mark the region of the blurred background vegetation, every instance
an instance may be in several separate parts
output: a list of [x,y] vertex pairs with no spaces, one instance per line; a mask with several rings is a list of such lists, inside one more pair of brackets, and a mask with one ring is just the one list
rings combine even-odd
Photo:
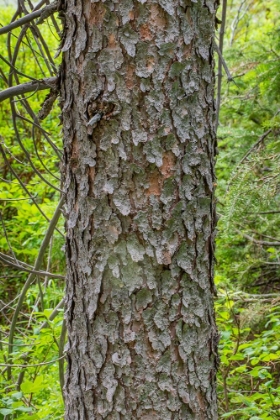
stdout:
[[[218,131],[217,186],[216,193],[219,217],[216,254],[217,320],[221,336],[220,345],[221,362],[218,379],[220,418],[248,420],[269,419],[280,419],[280,199],[279,169],[280,165],[280,0],[233,0],[227,2],[227,16],[223,55],[231,76],[223,71],[220,118]],[[46,96],[44,92],[37,92],[0,103],[0,227],[0,268],[0,368],[1,376],[0,403],[0,420],[63,419],[63,401],[61,391],[63,384],[63,346],[65,335],[63,324],[63,300],[65,266],[63,248],[64,241],[62,216],[52,235],[40,269],[55,275],[30,274],[49,223],[58,205],[60,193],[59,168],[62,146],[58,102],[44,120],[39,119],[38,114]],[[52,17],[37,28],[30,26],[0,37],[1,53],[0,88],[4,89],[11,85],[57,74],[60,59],[53,59],[59,44],[59,20]],[[1,26],[30,10],[17,10],[7,4],[1,8]],[[12,327],[17,311],[16,324]]]

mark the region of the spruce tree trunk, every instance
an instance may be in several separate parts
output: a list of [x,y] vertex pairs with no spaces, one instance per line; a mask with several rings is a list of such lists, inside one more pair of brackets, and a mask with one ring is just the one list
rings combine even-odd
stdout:
[[215,380],[217,361],[217,335],[213,310],[213,242],[215,223],[215,213],[213,197],[215,144],[213,50],[216,0],[164,0],[68,0],[61,6],[65,13],[65,32],[61,78],[64,149],[63,181],[66,198],[67,263],[66,314],[69,341],[67,348],[68,367],[65,386],[66,420],[180,420],[217,420]]

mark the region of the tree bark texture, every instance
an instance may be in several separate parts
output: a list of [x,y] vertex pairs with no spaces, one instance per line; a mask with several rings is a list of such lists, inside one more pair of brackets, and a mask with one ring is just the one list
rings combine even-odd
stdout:
[[68,328],[67,360],[68,364],[65,387],[66,420],[136,420],[210,420],[217,419],[215,380],[217,361],[217,335],[213,310],[213,243],[215,224],[214,194],[214,156],[215,152],[213,47],[216,6],[215,0],[66,0],[61,6],[65,19],[61,81],[61,95],[64,132],[64,157],[63,180],[66,202],[65,208],[67,239],[66,248],[68,269],[66,292],[66,317]]

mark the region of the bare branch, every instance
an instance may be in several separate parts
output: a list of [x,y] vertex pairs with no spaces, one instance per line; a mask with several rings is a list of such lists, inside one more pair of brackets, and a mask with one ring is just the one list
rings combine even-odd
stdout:
[[[245,292],[239,291],[241,292],[238,292],[227,294],[227,298],[231,300],[238,301],[245,301],[245,302],[249,301],[253,301],[268,300],[270,301],[274,299],[278,299],[280,298],[280,294],[279,293],[259,294],[250,294]],[[221,298],[225,298],[225,294],[219,293],[218,292],[218,297]]]
[[37,275],[45,276],[51,278],[56,278],[65,279],[65,276],[59,274],[55,274],[45,271],[33,270],[33,268],[27,264],[23,262],[9,256],[1,252],[0,253],[0,261],[15,268],[15,269],[23,271]]
[[224,37],[226,20],[227,4],[227,0],[223,0],[222,11],[222,18],[220,31],[219,38],[219,45],[218,47],[215,43],[214,46],[219,54],[218,67],[218,72],[217,91],[216,112],[216,133],[218,128],[219,122],[219,117],[221,100],[222,82],[222,67],[225,63],[223,65],[222,59],[223,61],[223,49]]
[[56,362],[60,360],[65,358],[65,355],[62,356],[62,357],[46,362],[39,363],[35,364],[0,364],[1,367],[9,367],[7,368],[15,367],[26,368],[31,367],[35,367],[48,365]]
[[257,214],[279,214],[280,212],[279,210],[274,210],[276,211],[268,211],[260,212]]
[[[50,223],[39,251],[36,261],[34,265],[34,270],[40,270],[41,265],[43,261],[44,254],[48,246],[61,213],[62,206],[65,198],[61,198],[53,217]],[[22,289],[17,306],[15,310],[11,324],[9,338],[9,347],[8,352],[9,356],[9,360],[11,360],[11,353],[13,352],[13,348],[14,334],[18,317],[25,298],[27,292],[36,275],[31,272]],[[11,378],[11,366],[8,366],[8,377]]]
[[231,74],[225,61],[220,50],[220,49],[216,43],[214,43],[214,48],[218,54],[222,64],[226,73],[228,82],[234,81],[234,79]]
[[[43,211],[41,207],[38,205],[37,201],[31,194],[28,190],[26,186],[22,181],[13,168],[8,160],[4,149],[0,142],[0,152],[1,152],[5,162],[8,167],[13,175],[14,175],[20,185],[30,198],[39,211],[45,219],[49,222],[50,222],[50,220]],[[63,237],[64,237],[63,233],[56,227],[55,230]]]
[[63,394],[64,384],[64,360],[62,357],[64,353],[65,340],[66,338],[67,331],[65,319],[63,321],[60,338],[59,343],[59,378],[61,390],[63,398],[64,398],[64,392]]
[[11,67],[11,71],[16,73],[31,80],[32,80],[36,81],[37,79],[32,77],[29,75],[27,75],[21,72],[7,60],[0,54],[0,59],[5,62],[5,63]]
[[44,90],[47,89],[55,89],[56,87],[57,81],[57,77],[49,77],[51,78],[46,78],[22,84],[8,88],[0,92],[0,102],[1,102],[9,98],[31,92]]
[[54,185],[51,184],[41,173],[41,172],[37,170],[32,160],[29,152],[28,151],[25,147],[21,139],[19,131],[17,127],[16,121],[16,117],[17,115],[15,106],[13,102],[14,101],[11,101],[12,121],[13,121],[14,131],[18,142],[27,159],[35,173],[48,185],[52,188],[60,192],[62,192],[61,190]]
[[58,91],[56,90],[51,90],[47,95],[44,101],[41,105],[41,108],[39,112],[38,113],[38,119],[41,121],[45,119],[49,114],[50,113],[54,103],[55,102],[58,95]]
[[39,18],[37,24],[41,23],[52,14],[57,10],[57,2],[55,2],[50,5],[49,5],[42,9],[32,12],[17,20],[1,28],[0,29],[0,35],[6,34],[7,33],[14,29],[24,25],[38,18]]
[[258,240],[252,237],[251,236],[246,234],[239,230],[240,229],[235,228],[236,232],[252,242],[258,244],[258,245],[275,246],[280,246],[280,242],[279,241],[275,242],[265,241],[262,240]]
[[265,132],[249,150],[241,160],[239,163],[237,167],[241,165],[246,159],[253,151],[258,145],[262,143],[265,138],[272,132],[272,128],[271,128]]

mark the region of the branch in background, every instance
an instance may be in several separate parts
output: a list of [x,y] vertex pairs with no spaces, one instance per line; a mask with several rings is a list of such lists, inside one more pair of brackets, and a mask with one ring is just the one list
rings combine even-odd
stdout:
[[[267,302],[272,303],[273,301],[277,302],[280,298],[280,294],[278,293],[264,294],[251,294],[243,292],[239,293],[236,293],[228,295],[228,299],[239,302],[240,301],[248,303],[251,302],[259,302],[261,301],[262,303]],[[219,298],[223,298],[226,296],[223,294],[219,294],[218,292],[218,296]]]
[[38,18],[39,18],[36,24],[38,24],[42,23],[42,22],[56,11],[57,11],[57,6],[58,6],[57,2],[55,2],[51,4],[42,9],[32,12],[21,18],[1,28],[0,29],[0,35],[6,34],[7,33],[14,29],[24,25]]
[[254,238],[249,235],[246,234],[239,230],[240,229],[235,228],[234,230],[239,234],[243,236],[245,238],[249,240],[254,243],[261,245],[272,246],[280,246],[280,241],[274,242],[259,240],[258,240]]
[[43,366],[51,364],[56,362],[60,360],[65,358],[65,355],[62,356],[62,357],[46,362],[39,363],[35,364],[29,364],[31,365],[25,364],[0,364],[1,367],[18,367],[22,368],[35,367]]
[[40,121],[45,119],[48,116],[52,109],[54,102],[55,102],[58,95],[58,91],[56,90],[51,89],[51,90],[49,93],[46,97],[44,101],[41,105],[41,108],[39,112],[38,113],[38,118]]
[[65,279],[65,276],[58,274],[54,274],[47,271],[33,270],[33,267],[28,265],[23,262],[4,254],[4,253],[0,252],[0,261],[15,268],[15,269],[23,271],[37,275],[45,276],[51,278],[56,278]]
[[[21,201],[30,200],[29,196],[28,198],[20,198],[10,199],[6,198],[4,199],[0,199],[1,202],[9,202],[13,201],[14,202]],[[35,198],[36,198],[36,194],[35,196],[32,197]]]
[[21,139],[21,138],[16,122],[16,116],[17,114],[15,105],[13,101],[11,101],[11,105],[12,117],[13,125],[16,138],[30,165],[34,171],[34,173],[38,175],[39,178],[52,188],[60,192],[62,192],[59,188],[54,185],[53,185],[47,180],[45,176],[43,176],[41,172],[37,170],[34,164],[30,154],[24,145]]
[[249,5],[249,4],[247,5],[242,14],[242,9],[247,0],[242,0],[240,3],[239,8],[237,12],[236,16],[231,25],[232,32],[231,33],[230,42],[230,46],[232,46],[234,40],[235,32],[237,28],[239,23],[242,19],[246,13],[250,6]]
[[2,62],[3,60],[12,70],[14,72],[22,76],[31,80],[32,80],[36,81],[37,79],[32,77],[29,75],[27,75],[21,72],[13,65],[0,54],[0,58]]
[[257,141],[249,150],[241,160],[237,166],[237,168],[245,161],[248,156],[252,153],[255,148],[261,144],[266,137],[272,132],[272,128],[268,130],[257,140]]
[[[22,181],[19,175],[15,172],[10,163],[10,162],[5,153],[5,151],[0,142],[0,151],[2,154],[5,162],[7,166],[11,172],[17,180],[19,184],[26,193],[30,198],[35,206],[36,206],[38,210],[47,221],[48,222],[50,222],[50,220],[43,211],[41,207],[38,204],[36,198],[34,198],[28,190],[26,186]],[[64,239],[64,234],[56,227],[55,229]]]
[[56,89],[57,82],[58,78],[56,77],[49,77],[51,78],[47,78],[30,82],[11,87],[4,90],[0,92],[0,102],[9,98],[31,92],[44,90],[47,89]]
[[62,357],[64,353],[65,340],[66,338],[67,331],[65,319],[63,321],[60,338],[59,343],[59,379],[62,395],[62,396],[64,400],[64,395],[63,391],[64,387],[64,360]]
[[280,212],[280,210],[276,211],[268,211],[260,212],[257,214],[279,214]]
[[[256,148],[261,144],[264,140],[273,130],[273,128],[271,128],[268,130],[259,137],[256,143],[253,144],[253,145],[248,151],[237,165],[236,168],[236,172],[234,176],[231,179],[228,184],[228,189],[236,177],[238,173],[238,169],[247,158],[254,150]],[[277,116],[280,112],[280,110],[279,108],[273,117],[273,118]],[[263,213],[261,214],[265,214],[267,213]]]
[[229,69],[226,63],[218,46],[215,42],[214,44],[214,48],[215,50],[218,54],[221,61],[222,65],[223,66],[227,76],[227,81],[229,82],[234,81],[234,79],[231,74]]
[[271,211],[255,212],[245,212],[245,214],[253,215],[268,214],[279,214],[280,212],[280,210],[271,210]]
[[[251,228],[250,229],[251,232],[261,236],[261,237],[271,239],[274,241],[278,241],[277,238],[273,237],[269,235],[263,234],[265,233],[261,233],[257,230],[255,230]],[[243,224],[236,222],[235,222],[240,228],[241,229],[246,229],[246,225],[245,227]],[[260,214],[259,212],[258,214]]]
[[[59,360],[59,377],[62,394],[63,396],[64,374],[64,363],[63,359],[65,338],[66,336],[66,329],[65,320],[63,320],[62,328],[60,337],[59,346],[59,358],[56,360]],[[42,323],[39,329],[39,331],[40,331],[45,328],[49,328],[49,321],[50,321],[54,320],[57,315],[59,314],[59,310],[63,308],[64,304],[64,300],[63,298],[55,308],[47,320]],[[17,382],[17,386],[20,391],[20,386],[23,381],[24,376],[26,367],[29,367],[24,365],[22,368],[21,372],[19,374]],[[26,356],[31,355],[32,350],[27,354],[28,355]],[[23,357],[21,354],[21,358]],[[9,343],[4,343],[7,344]]]
[[[49,225],[46,233],[40,248],[36,261],[34,265],[34,270],[36,271],[40,270],[45,252],[48,247],[50,241],[59,218],[61,214],[62,206],[64,202],[64,197],[62,197],[57,207],[53,217]],[[13,346],[14,336],[17,320],[25,298],[26,294],[36,275],[37,274],[32,273],[31,272],[22,289],[12,320],[10,328],[9,340],[8,355],[8,362],[11,362],[11,355],[13,352]],[[11,367],[13,366],[8,366],[8,378],[11,379]]]
[[[219,121],[219,116],[221,100],[222,77],[222,66],[224,66],[226,73],[228,69],[225,62],[223,58],[223,47],[225,28],[226,20],[227,4],[227,0],[223,0],[222,11],[222,18],[219,37],[219,47],[215,42],[214,46],[219,55],[218,68],[217,94],[216,109],[216,132],[217,132]],[[228,80],[228,81],[233,80],[229,72],[227,74]]]

